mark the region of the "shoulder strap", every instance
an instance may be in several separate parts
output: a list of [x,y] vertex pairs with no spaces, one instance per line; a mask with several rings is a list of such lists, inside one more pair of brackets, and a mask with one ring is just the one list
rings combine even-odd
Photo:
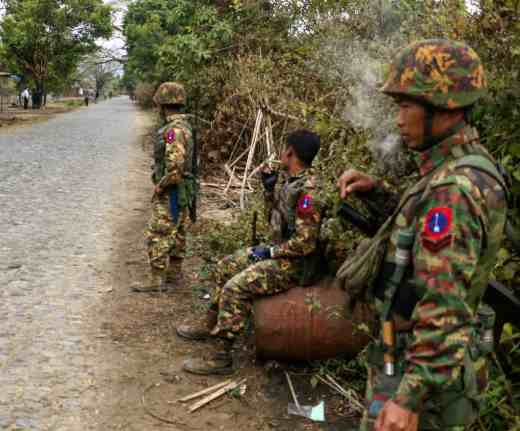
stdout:
[[460,169],[466,167],[472,168],[483,172],[487,174],[496,180],[501,186],[508,195],[508,188],[505,180],[498,170],[494,162],[487,157],[483,155],[476,154],[472,154],[463,157],[458,160],[456,164],[455,169]]

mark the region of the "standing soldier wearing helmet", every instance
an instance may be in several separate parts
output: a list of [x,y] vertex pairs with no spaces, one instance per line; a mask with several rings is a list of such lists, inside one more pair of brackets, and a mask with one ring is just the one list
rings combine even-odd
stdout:
[[427,40],[410,44],[399,53],[382,91],[393,98],[399,107],[397,122],[404,144],[413,151],[420,175],[420,180],[397,199],[383,183],[361,172],[350,170],[343,174],[338,183],[343,199],[354,192],[381,202],[382,208],[390,202],[396,202],[386,222],[371,241],[337,272],[352,302],[362,297],[374,301],[381,323],[380,339],[369,346],[368,353],[369,372],[367,388],[367,407],[361,429],[378,431],[463,430],[478,417],[480,396],[487,383],[486,356],[492,348],[493,311],[481,303],[502,237],[506,214],[506,186],[493,158],[479,142],[478,134],[466,121],[470,108],[485,92],[486,84],[483,67],[477,54],[465,44],[446,40]]
[[186,115],[182,113],[186,103],[186,94],[183,86],[175,82],[165,82],[158,87],[153,100],[159,109],[163,126],[158,129],[154,147],[154,162],[152,178],[155,188],[152,200],[152,214],[145,233],[152,279],[143,287],[134,287],[134,290],[142,292],[164,290],[177,280],[181,272],[182,261],[185,253],[186,227],[190,211],[195,203],[196,181],[193,172],[194,143],[192,128]]

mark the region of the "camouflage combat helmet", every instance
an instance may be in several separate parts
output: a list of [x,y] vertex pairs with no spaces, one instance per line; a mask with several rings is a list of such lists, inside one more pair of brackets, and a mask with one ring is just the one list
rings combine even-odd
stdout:
[[157,105],[165,105],[169,104],[186,105],[186,93],[183,85],[179,83],[175,82],[163,82],[158,88],[153,98],[154,103]]
[[486,93],[486,80],[482,63],[476,52],[464,43],[439,39],[433,39],[413,43],[401,50],[391,67],[390,74],[382,89],[385,94],[396,97],[401,96],[409,97],[437,108],[450,110],[467,107],[472,105]]

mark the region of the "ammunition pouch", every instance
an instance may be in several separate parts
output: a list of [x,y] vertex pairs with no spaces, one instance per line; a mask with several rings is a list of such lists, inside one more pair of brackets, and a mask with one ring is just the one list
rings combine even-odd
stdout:
[[[494,351],[494,329],[496,317],[496,314],[492,308],[486,304],[481,303],[478,308],[476,314],[476,324],[477,330],[475,347],[478,351],[478,356],[483,357]],[[479,359],[473,355],[473,360]]]

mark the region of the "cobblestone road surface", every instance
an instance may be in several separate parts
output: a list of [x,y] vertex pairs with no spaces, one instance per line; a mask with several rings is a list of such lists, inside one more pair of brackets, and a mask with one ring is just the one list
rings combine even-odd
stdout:
[[108,287],[100,280],[99,265],[111,251],[110,225],[104,222],[104,218],[128,173],[129,150],[141,132],[135,123],[136,111],[127,98],[122,97],[57,117],[45,123],[0,132],[0,429],[48,430],[65,430],[86,429],[85,416],[94,415],[96,392],[92,390],[96,363],[101,360],[95,341],[97,328],[86,328],[88,309]]

